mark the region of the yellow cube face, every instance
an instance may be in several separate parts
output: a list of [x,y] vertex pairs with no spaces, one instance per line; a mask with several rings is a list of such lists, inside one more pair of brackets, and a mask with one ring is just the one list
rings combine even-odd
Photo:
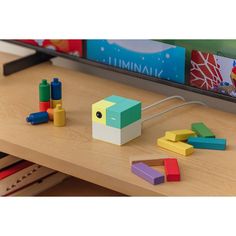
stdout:
[[98,102],[93,104],[92,107],[92,121],[95,122],[101,123],[105,125],[106,125],[106,109],[109,107],[113,106],[115,103],[104,100],[102,100]]

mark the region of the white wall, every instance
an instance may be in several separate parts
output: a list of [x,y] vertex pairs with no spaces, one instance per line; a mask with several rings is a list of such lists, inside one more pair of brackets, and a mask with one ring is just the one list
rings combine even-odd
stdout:
[[[168,86],[144,80],[134,77],[121,74],[115,72],[107,71],[102,69],[91,67],[91,66],[72,61],[62,58],[56,58],[51,61],[56,65],[92,74],[108,79],[112,79],[112,80],[124,83],[149,90],[169,96],[174,95],[180,95],[186,98],[186,100],[198,100],[204,102],[208,105],[215,108],[230,112],[236,113],[236,104],[234,103],[215,98],[199,94]],[[0,51],[22,56],[27,55],[33,53],[33,50],[22,47],[4,42],[0,41]]]
[[10,44],[6,42],[2,41],[0,41],[0,51],[3,52],[9,53],[17,55],[19,55],[23,56],[29,54],[33,52],[34,51],[23,47],[20,47],[16,45]]

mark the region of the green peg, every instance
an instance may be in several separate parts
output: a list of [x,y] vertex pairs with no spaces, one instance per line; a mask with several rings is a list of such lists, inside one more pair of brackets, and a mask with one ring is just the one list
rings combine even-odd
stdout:
[[50,100],[50,86],[46,79],[43,79],[41,83],[39,85],[39,98],[40,102],[46,102]]

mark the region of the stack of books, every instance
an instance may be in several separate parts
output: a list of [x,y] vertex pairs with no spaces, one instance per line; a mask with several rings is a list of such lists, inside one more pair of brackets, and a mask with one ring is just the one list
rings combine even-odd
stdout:
[[52,187],[61,182],[68,177],[67,175],[57,172],[56,171],[28,161],[23,160],[17,157],[0,152],[0,196],[34,196]]

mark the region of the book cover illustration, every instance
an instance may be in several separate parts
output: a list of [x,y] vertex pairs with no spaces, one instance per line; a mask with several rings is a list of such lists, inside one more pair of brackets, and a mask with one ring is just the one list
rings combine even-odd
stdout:
[[32,183],[39,179],[44,177],[55,172],[56,171],[30,162],[22,160],[22,161],[6,168],[1,171],[0,172],[0,196],[4,196],[16,191],[19,189],[23,188],[23,187]]
[[19,41],[36,46],[37,46],[49,49],[60,52],[75,56],[80,57],[82,56],[82,48],[83,50],[82,40],[57,40],[41,39],[35,40],[19,40]]
[[121,69],[143,74],[153,77],[160,78],[178,83],[185,84],[185,50],[184,48],[156,41],[150,40],[87,40],[87,59],[112,66],[117,67]]
[[216,55],[209,53],[204,53],[193,49],[191,56],[190,82],[191,86],[197,87],[205,90],[212,91],[234,97],[236,97],[236,59],[233,59]]

